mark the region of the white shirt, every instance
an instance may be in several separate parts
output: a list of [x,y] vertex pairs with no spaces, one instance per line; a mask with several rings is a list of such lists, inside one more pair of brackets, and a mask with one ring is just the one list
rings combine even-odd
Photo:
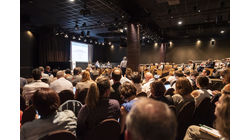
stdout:
[[73,91],[73,87],[72,83],[67,80],[63,77],[60,78],[56,80],[50,84],[50,88],[51,88],[57,92],[58,93],[64,90],[69,90]]
[[127,60],[123,60],[122,62],[121,60],[120,67],[125,68],[127,67]]
[[84,82],[78,82],[76,85],[76,89],[80,91],[84,89],[85,88],[90,88],[90,86],[93,82],[94,84],[94,81],[88,80]]
[[[128,82],[132,83],[132,81],[127,78],[122,76],[121,80],[120,78],[120,83],[122,84],[127,81]],[[114,81],[113,83],[113,79],[110,80],[110,85],[113,85]]]
[[211,90],[201,89],[196,91],[200,92],[199,93],[199,97],[198,95],[194,100],[195,100],[195,106],[198,107],[199,105],[203,100],[203,99],[208,98],[210,98],[210,100],[213,95]]
[[41,88],[48,88],[49,86],[48,84],[43,82],[40,80],[35,80],[35,81],[29,84],[27,84],[23,87],[23,91],[22,94],[25,99],[26,103],[28,103],[32,96],[33,96],[34,92]]
[[152,77],[149,81],[142,86],[142,92],[145,92],[147,95],[148,98],[151,94],[150,88],[150,84],[156,80],[153,78]]

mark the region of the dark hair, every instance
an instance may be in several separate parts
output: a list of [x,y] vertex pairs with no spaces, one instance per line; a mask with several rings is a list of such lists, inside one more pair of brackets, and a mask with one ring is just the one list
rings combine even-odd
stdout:
[[85,88],[81,90],[76,94],[75,95],[75,99],[79,101],[83,104],[85,104],[85,102],[86,96],[88,92],[88,88]]
[[[115,81],[120,81],[121,77],[121,73],[122,74],[120,69],[117,68],[113,70],[112,75],[112,79]],[[115,73],[115,71],[116,71],[116,72]],[[118,73],[118,71],[119,71],[119,72]]]
[[164,85],[166,81],[166,78],[161,78],[163,79],[159,79],[161,80]]
[[179,71],[176,71],[174,75],[179,77],[183,77],[184,75],[182,71],[181,70],[177,70]]
[[132,77],[131,77],[133,82],[136,83],[141,83],[141,77],[139,73],[137,72],[133,72]]
[[71,74],[71,70],[70,69],[66,69],[65,72],[65,74]]
[[80,72],[79,68],[77,66],[75,69],[74,67],[73,73],[74,75],[78,75]]
[[47,117],[53,113],[57,110],[60,104],[60,99],[57,93],[53,90],[49,88],[42,88],[38,90],[37,90],[32,97],[32,101],[35,108],[41,116],[42,117]]
[[185,77],[180,77],[176,82],[176,93],[182,95],[187,95],[191,93],[193,89],[192,88],[191,84],[187,78]]
[[68,100],[74,100],[74,95],[73,91],[69,90],[64,90],[58,93],[60,98],[60,103],[62,104]]
[[135,86],[131,83],[126,81],[127,82],[125,82],[119,87],[119,91],[125,98],[126,99],[132,96],[136,95],[136,90]]
[[157,81],[152,82],[150,85],[151,91],[152,89],[152,94],[157,97],[160,96],[164,95],[166,91],[166,89],[162,81],[157,80]]
[[199,76],[198,75],[197,82],[200,86],[202,88],[207,88],[209,85],[209,79],[205,76]]
[[185,70],[184,73],[185,74],[189,76],[190,74],[190,70]]
[[32,76],[34,79],[35,80],[40,80],[41,76],[41,70],[37,68],[36,68],[32,70]]
[[58,69],[54,69],[52,70],[52,74],[55,78],[57,74],[57,73],[59,70]]
[[196,77],[200,75],[199,74],[197,71],[192,71],[191,73],[191,77],[192,76]]
[[97,86],[99,90],[100,97],[101,97],[105,94],[108,89],[110,89],[110,83],[109,78],[105,77],[100,77],[96,79]]
[[210,71],[209,70],[205,70],[205,72],[207,76],[210,75]]

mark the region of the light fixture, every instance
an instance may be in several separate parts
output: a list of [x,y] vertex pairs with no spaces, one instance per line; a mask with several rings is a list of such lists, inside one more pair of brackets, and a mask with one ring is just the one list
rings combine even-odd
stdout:
[[80,42],[81,38],[81,37],[79,37],[78,39]]
[[84,42],[87,42],[87,39],[84,39]]
[[114,49],[114,45],[111,45],[111,49]]
[[95,45],[96,44],[99,42],[95,41]]
[[142,39],[145,39],[145,36],[143,36]]
[[127,27],[124,27],[124,30],[127,30]]
[[90,44],[91,43],[94,41],[90,40]]
[[60,33],[61,35],[65,33],[63,32]]
[[101,45],[101,42],[98,42],[98,45]]
[[111,45],[113,43],[110,42],[107,44]]
[[103,41],[102,43],[103,47],[105,45]]
[[119,29],[120,32],[123,33],[123,29]]
[[215,46],[215,39],[213,37],[210,42],[211,47],[212,46]]
[[171,47],[173,46],[173,42],[171,40],[169,43],[170,48]]
[[60,34],[58,33],[56,33],[56,36]]
[[225,34],[223,33],[226,31],[222,30],[220,32],[221,34]]
[[182,21],[178,21],[178,25],[182,25]]
[[202,43],[201,42],[198,38],[197,43],[198,44]]
[[76,39],[76,37],[74,36],[72,36],[72,39]]
[[68,38],[68,35],[66,33],[64,37],[67,38]]
[[70,2],[74,2],[76,0],[69,0]]
[[198,10],[198,13],[202,12],[200,11],[202,10]]
[[154,44],[154,47],[157,47],[158,45],[158,43],[156,41]]

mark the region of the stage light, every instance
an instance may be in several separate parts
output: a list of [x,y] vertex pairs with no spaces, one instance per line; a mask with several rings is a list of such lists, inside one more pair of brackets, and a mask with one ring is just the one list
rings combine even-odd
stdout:
[[96,44],[99,42],[95,41],[95,45]]
[[92,43],[92,40],[90,40],[90,43]]
[[74,2],[76,0],[69,0],[70,2]]
[[81,38],[81,37],[79,37],[78,39],[80,42]]
[[84,39],[84,42],[87,42],[87,39]]
[[123,29],[119,29],[120,32],[123,33]]
[[198,14],[199,13],[202,11],[198,10]]
[[114,45],[111,45],[111,49],[114,49]]
[[158,45],[158,43],[154,43],[154,47],[157,47]]
[[127,27],[124,27],[124,30],[127,30]]
[[145,39],[145,36],[143,36],[142,39]]
[[60,35],[58,34],[60,33],[56,33],[56,36]]
[[221,34],[225,34],[223,33],[226,31],[222,30],[220,32]]
[[64,37],[67,38],[68,38],[68,35],[66,33]]
[[61,35],[65,33],[63,32],[60,33]]
[[74,36],[72,36],[73,41],[75,39],[77,38]]
[[178,25],[182,25],[182,21],[178,21]]
[[113,43],[110,42],[107,44],[111,45]]
[[28,36],[32,37],[33,35],[31,31],[29,29],[27,32]]
[[104,46],[105,45],[103,41],[102,45]]

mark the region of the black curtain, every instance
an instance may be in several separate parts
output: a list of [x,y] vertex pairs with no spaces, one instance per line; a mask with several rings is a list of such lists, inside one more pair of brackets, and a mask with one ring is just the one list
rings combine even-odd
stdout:
[[53,27],[41,27],[38,33],[38,55],[39,65],[44,66],[53,63],[69,63],[70,57],[70,40],[65,38],[61,35],[56,36],[56,32],[55,32]]

